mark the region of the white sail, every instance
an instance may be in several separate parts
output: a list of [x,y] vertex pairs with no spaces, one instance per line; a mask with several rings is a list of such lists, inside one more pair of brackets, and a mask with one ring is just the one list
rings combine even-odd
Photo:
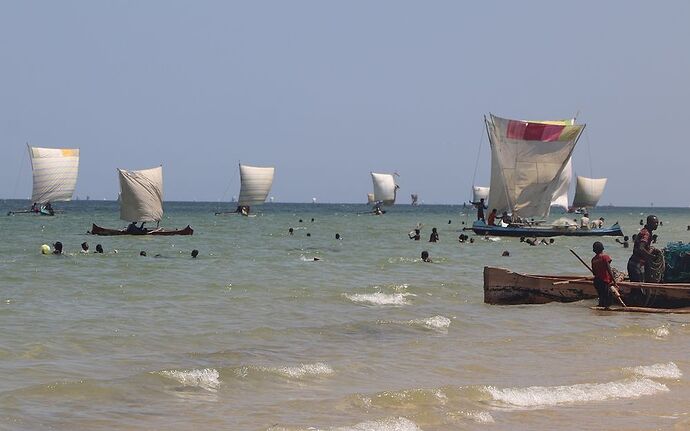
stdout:
[[559,183],[555,193],[551,202],[551,206],[559,207],[567,211],[569,203],[568,194],[570,188],[571,180],[573,174],[572,163],[572,158],[569,158],[568,161],[559,178]]
[[393,205],[395,202],[397,189],[399,188],[395,182],[394,176],[392,174],[372,173],[371,174],[373,182],[375,201],[382,201],[384,205]]
[[374,193],[368,193],[367,196],[367,202],[369,205],[373,205],[376,201]]
[[131,222],[142,222],[161,221],[163,214],[162,202],[163,200],[163,180],[162,167],[158,167],[144,170],[132,171],[118,169],[120,184],[120,219]]
[[32,202],[39,204],[58,201],[71,201],[75,189],[78,174],[79,158],[79,149],[42,148],[28,146],[32,169],[33,179]]
[[238,205],[243,206],[250,206],[264,203],[271,189],[274,177],[275,167],[258,167],[239,164],[241,183],[241,188],[238,201]]
[[588,208],[595,207],[603,194],[605,186],[607,182],[607,178],[602,178],[596,179],[578,176],[577,179],[576,191],[573,203],[573,207],[578,208]]
[[533,122],[505,119],[491,115],[486,122],[492,153],[492,170],[489,200],[492,208],[496,208],[498,212],[507,211],[522,217],[547,217],[551,203],[560,185],[560,177],[570,158],[584,125],[571,125],[564,122]]
[[488,199],[490,192],[490,188],[488,187],[478,186],[474,186],[472,187],[473,197],[473,202],[479,202],[482,198],[485,200],[485,204]]

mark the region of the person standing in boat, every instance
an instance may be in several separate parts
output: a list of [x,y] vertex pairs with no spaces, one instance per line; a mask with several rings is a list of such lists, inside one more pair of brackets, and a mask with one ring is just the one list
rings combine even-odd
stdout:
[[590,227],[590,222],[589,215],[588,213],[584,213],[580,220],[580,229],[589,229]]
[[627,264],[627,270],[630,281],[637,282],[645,282],[645,265],[654,258],[651,245],[652,241],[652,233],[658,226],[658,218],[654,215],[648,215],[646,223],[636,236],[634,234],[633,252]]
[[485,201],[482,197],[479,202],[469,202],[477,208],[477,220],[480,220],[485,221],[484,210],[489,208],[485,205]]
[[601,242],[597,241],[593,243],[593,251],[595,254],[591,261],[592,271],[594,275],[593,284],[598,294],[599,300],[598,306],[602,307],[609,308],[612,303],[612,295],[620,298],[618,287],[616,280],[610,265],[612,259],[608,255],[604,253],[604,247]]
[[497,216],[497,210],[495,207],[490,213],[487,219],[487,224],[491,226],[495,226],[495,220]]

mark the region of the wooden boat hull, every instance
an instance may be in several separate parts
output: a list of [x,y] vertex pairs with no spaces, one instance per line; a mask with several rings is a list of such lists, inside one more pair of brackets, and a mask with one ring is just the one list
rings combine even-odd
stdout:
[[[598,297],[591,276],[538,275],[517,273],[503,268],[484,267],[484,303],[509,305],[516,304],[542,304],[550,302],[572,302],[587,299],[593,299]],[[644,283],[624,281],[618,283],[621,288],[621,295],[627,306],[668,309],[690,307],[690,284],[684,283]]]
[[583,237],[598,236],[624,236],[618,222],[610,227],[606,228],[586,229],[557,228],[551,227],[526,227],[518,226],[512,227],[492,226],[480,221],[474,221],[472,229],[476,234],[481,235],[517,237],[543,237],[566,236],[579,236]]
[[159,235],[163,236],[180,235],[193,235],[193,230],[188,224],[184,229],[176,230],[170,230],[156,229],[148,230],[145,232],[129,232],[125,229],[110,229],[101,227],[93,224],[90,233],[94,235],[108,236],[127,235],[143,236],[148,235]]

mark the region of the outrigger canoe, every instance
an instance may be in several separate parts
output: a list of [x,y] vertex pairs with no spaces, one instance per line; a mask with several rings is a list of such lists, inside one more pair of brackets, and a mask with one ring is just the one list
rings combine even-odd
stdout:
[[131,232],[124,229],[113,229],[105,228],[92,224],[92,228],[88,233],[95,235],[107,236],[126,235],[160,235],[164,236],[179,235],[193,235],[193,230],[188,224],[184,229],[176,230],[165,230],[161,228],[157,229],[145,229],[139,232]]
[[566,236],[623,236],[623,232],[617,222],[611,226],[606,228],[582,229],[576,229],[567,227],[545,226],[510,225],[506,227],[500,226],[489,225],[479,219],[473,223],[472,230],[479,235],[518,237],[543,237]]
[[[484,270],[484,302],[491,304],[513,305],[518,304],[542,304],[552,302],[572,302],[599,297],[593,285],[592,276],[562,275],[542,275],[518,273],[505,269],[486,266]],[[690,306],[690,283],[647,283],[622,281],[618,283],[623,301],[634,311],[634,307],[652,309],[678,309]]]

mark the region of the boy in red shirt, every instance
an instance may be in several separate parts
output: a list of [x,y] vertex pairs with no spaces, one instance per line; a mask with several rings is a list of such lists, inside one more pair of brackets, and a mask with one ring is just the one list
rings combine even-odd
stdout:
[[616,297],[621,304],[625,305],[621,299],[618,290],[618,286],[611,268],[610,264],[612,260],[607,254],[603,253],[604,247],[601,242],[597,241],[593,243],[593,251],[596,255],[591,259],[592,271],[594,275],[594,286],[599,296],[599,306],[609,308],[612,302],[612,295]]

